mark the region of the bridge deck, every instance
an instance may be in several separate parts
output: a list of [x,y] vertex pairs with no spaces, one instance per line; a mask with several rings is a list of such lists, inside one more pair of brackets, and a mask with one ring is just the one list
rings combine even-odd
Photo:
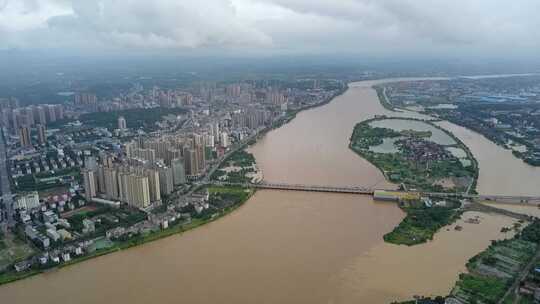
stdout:
[[278,184],[262,183],[260,184],[253,184],[254,187],[264,189],[288,190],[303,191],[321,192],[342,193],[360,194],[364,194],[373,195],[374,190],[366,188],[356,187],[343,187],[321,186],[306,185],[292,184]]
[[[236,186],[253,187],[263,189],[288,190],[297,191],[325,192],[334,193],[344,193],[355,194],[374,195],[375,189],[363,187],[340,187],[316,185],[295,184],[277,183],[270,183],[264,182],[262,183],[253,184],[223,183],[215,183],[221,185],[229,185]],[[490,195],[482,194],[476,195],[461,193],[435,193],[425,192],[421,195],[444,197],[455,197],[479,200],[488,200],[496,202],[516,202],[529,203],[536,202],[540,203],[540,196],[525,196],[503,195]],[[390,191],[397,191],[395,190],[387,190]]]

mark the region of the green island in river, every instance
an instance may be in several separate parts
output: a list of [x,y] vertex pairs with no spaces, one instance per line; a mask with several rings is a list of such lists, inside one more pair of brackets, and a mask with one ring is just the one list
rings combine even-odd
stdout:
[[[466,146],[454,136],[431,122],[408,118],[397,118],[381,116],[358,123],[355,127],[350,140],[350,148],[381,170],[387,180],[400,185],[402,190],[425,192],[470,192],[474,191],[478,174],[478,167],[476,161]],[[434,234],[441,228],[454,222],[460,215],[459,208],[462,204],[457,200],[439,200],[435,198],[422,200],[417,197],[400,201],[399,205],[407,215],[402,222],[389,233],[384,236],[385,241],[393,244],[414,245],[422,243],[432,239]],[[399,130],[380,126],[390,122],[399,123],[412,123],[423,128],[419,129],[403,127]],[[440,138],[434,139],[434,132],[437,132]]]
[[[391,182],[398,184],[403,188],[409,190],[416,190],[426,192],[468,192],[474,190],[478,173],[476,161],[466,146],[451,134],[431,122],[409,118],[397,118],[381,116],[358,123],[355,127],[350,142],[351,149],[380,169],[386,178]],[[442,144],[430,139],[434,136],[431,131],[409,129],[399,130],[371,125],[376,122],[384,124],[390,121],[417,122],[431,127],[435,130],[439,130],[455,141],[452,143]]]
[[[478,176],[478,165],[471,152],[457,137],[430,121],[407,118],[398,118],[381,116],[357,124],[351,137],[350,148],[381,170],[387,180],[400,185],[402,189],[430,192],[459,192],[474,193]],[[415,297],[415,300],[399,302],[403,304],[421,303],[428,304],[459,303],[463,304],[518,303],[534,303],[533,295],[524,296],[512,291],[518,288],[527,288],[527,283],[540,281],[540,235],[540,220],[534,219],[529,223],[521,220],[512,227],[505,227],[500,231],[508,232],[513,230],[516,234],[510,239],[495,241],[485,250],[470,259],[466,265],[467,272],[460,275],[449,295],[433,297]],[[447,201],[442,205],[435,203],[427,205],[418,200],[401,200],[400,207],[407,214],[403,221],[389,233],[384,236],[384,240],[389,243],[411,245],[423,243],[431,239],[438,230],[452,223],[461,216],[463,210],[459,201]],[[451,145],[427,142],[433,135],[428,132],[410,129],[395,130],[382,125],[390,120],[405,120],[425,123],[451,137],[455,142]],[[382,105],[389,110],[395,111],[388,103],[381,88],[376,89]],[[440,183],[441,180],[452,180],[454,183]],[[433,159],[433,154],[427,153],[427,149],[437,155]],[[446,155],[444,150],[454,152]],[[455,153],[458,149],[464,152]]]

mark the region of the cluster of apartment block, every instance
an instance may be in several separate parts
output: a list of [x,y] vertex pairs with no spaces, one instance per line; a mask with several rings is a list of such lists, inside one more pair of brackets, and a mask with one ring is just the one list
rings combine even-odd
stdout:
[[148,139],[140,138],[125,144],[124,148],[125,156],[118,158],[105,155],[100,157],[99,164],[95,157],[86,157],[85,162],[85,167],[82,171],[86,198],[90,200],[96,197],[112,201],[120,201],[138,208],[147,208],[152,204],[161,201],[163,195],[172,194],[174,187],[187,183],[187,177],[201,175],[206,169],[206,155],[204,139],[201,135],[194,134],[190,136],[166,136]]
[[126,158],[131,159],[138,159],[152,163],[161,161],[165,165],[171,167],[179,167],[182,161],[186,176],[194,177],[199,176],[204,173],[206,166],[206,152],[205,148],[208,146],[207,141],[205,136],[198,134],[192,134],[191,136],[175,135],[169,135],[156,138],[135,140],[125,145]]
[[85,194],[87,200],[91,200],[97,197],[112,201],[119,201],[138,208],[146,208],[154,203],[158,203],[162,200],[162,195],[168,195],[172,193],[175,184],[181,184],[186,182],[183,165],[175,161],[173,166],[167,166],[160,161],[150,162],[138,159],[132,159],[119,163],[113,163],[109,161],[105,161],[99,164],[94,164],[93,160],[88,160],[86,165],[82,172],[84,182]]

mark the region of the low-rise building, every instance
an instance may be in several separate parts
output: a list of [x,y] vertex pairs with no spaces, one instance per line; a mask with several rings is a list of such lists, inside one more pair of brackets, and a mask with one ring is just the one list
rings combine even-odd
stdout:
[[93,221],[89,219],[84,219],[82,223],[83,224],[83,228],[82,232],[85,234],[91,233],[95,232],[95,225],[94,221]]
[[72,234],[66,230],[65,229],[61,229],[56,232],[61,236],[59,237],[63,240],[73,239],[72,238]]
[[62,254],[62,260],[64,260],[64,262],[69,262],[71,260],[71,256],[69,252],[65,252],[63,253]]
[[49,210],[43,213],[43,221],[46,223],[52,223],[57,221],[58,217],[53,211]]
[[54,229],[47,229],[46,232],[47,236],[55,242],[59,240],[60,240],[61,237],[59,233]]
[[125,228],[121,227],[117,227],[106,231],[106,237],[109,239],[113,239],[118,238],[125,234],[126,232]]
[[30,261],[26,260],[18,263],[14,264],[14,267],[17,272],[21,272],[27,270],[31,267],[32,263]]
[[14,203],[14,207],[15,209],[19,209],[30,210],[35,208],[39,208],[40,205],[38,192],[37,191],[33,191],[25,194],[19,194],[16,199]]

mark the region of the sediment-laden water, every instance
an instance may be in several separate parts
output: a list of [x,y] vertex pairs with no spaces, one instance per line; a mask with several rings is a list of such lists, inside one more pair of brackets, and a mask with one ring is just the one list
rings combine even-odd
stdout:
[[[481,214],[481,224],[460,223],[464,230],[443,229],[430,243],[412,247],[385,244],[381,238],[403,219],[403,212],[392,203],[373,202],[369,196],[273,191],[259,191],[242,207],[225,218],[184,234],[171,237],[0,287],[1,303],[133,303],[381,303],[410,298],[416,294],[447,294],[467,260],[488,246],[491,240],[504,237],[499,228],[512,224],[512,220],[499,216]],[[251,149],[266,180],[293,183],[390,187],[376,168],[348,149],[348,143],[354,124],[377,114],[397,115],[387,111],[380,105],[372,85],[380,81],[367,81],[353,84],[347,92],[327,105],[302,112],[290,123],[269,133]],[[540,170],[529,167],[480,135],[449,123],[441,123],[469,146],[480,163],[479,191],[487,193],[539,194]],[[466,212],[465,218],[477,215]],[[403,116],[419,114],[402,113]]]

